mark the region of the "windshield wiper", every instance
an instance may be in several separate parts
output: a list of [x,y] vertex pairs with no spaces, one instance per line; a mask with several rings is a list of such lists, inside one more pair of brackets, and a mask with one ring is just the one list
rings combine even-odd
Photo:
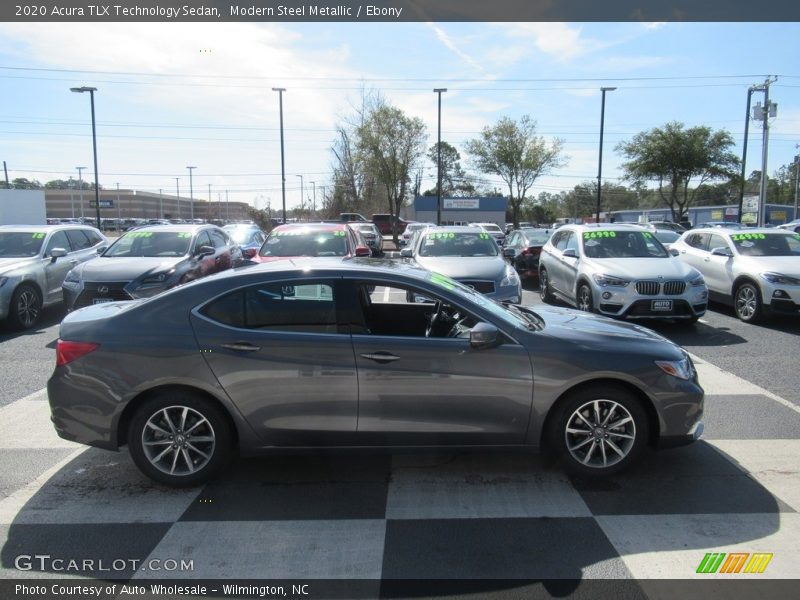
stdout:
[[533,311],[520,305],[512,303],[511,301],[505,300],[501,304],[507,309],[519,316],[527,322],[527,327],[531,329],[540,330],[544,323],[540,316]]

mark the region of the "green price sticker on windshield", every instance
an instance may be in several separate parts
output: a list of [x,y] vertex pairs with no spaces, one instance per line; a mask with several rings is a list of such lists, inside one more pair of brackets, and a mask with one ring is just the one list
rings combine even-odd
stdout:
[[336,231],[332,234],[336,237],[345,237],[345,235],[346,235],[344,231]]
[[446,289],[451,290],[455,288],[455,282],[449,278],[445,276],[438,273],[431,273],[429,278],[431,282],[442,287]]
[[646,238],[651,238],[654,236],[651,233],[647,232],[643,232],[643,236]]
[[141,232],[133,232],[129,234],[128,235],[133,238],[145,238],[152,237],[153,233],[151,232],[145,232],[139,231]]
[[33,233],[32,236],[33,239],[42,239],[47,235],[44,233],[38,232],[40,233]]
[[185,233],[178,233],[177,236],[179,238],[191,238],[192,234],[187,232],[183,232]]
[[483,233],[482,233],[479,235],[480,239],[489,239],[489,234]]
[[612,231],[592,231],[590,232],[584,232],[583,235],[584,239],[607,238],[612,238],[616,237],[616,232]]
[[455,238],[455,234],[452,232],[448,232],[450,233],[434,233],[429,235],[428,238],[431,239],[440,239],[442,240],[447,239],[451,239]]
[[730,236],[733,241],[740,241],[762,239],[766,239],[766,234],[756,233],[748,233],[744,234],[734,234]]

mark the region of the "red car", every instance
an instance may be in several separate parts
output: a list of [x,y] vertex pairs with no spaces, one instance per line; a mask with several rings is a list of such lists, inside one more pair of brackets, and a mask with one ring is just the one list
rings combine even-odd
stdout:
[[381,234],[385,236],[392,236],[392,220],[396,223],[397,234],[400,235],[404,232],[408,222],[402,219],[397,218],[390,214],[372,214],[372,221],[376,226]]
[[371,251],[359,236],[345,223],[294,223],[279,226],[273,229],[264,242],[257,254],[251,260],[258,262],[269,262],[287,258],[304,256],[319,257],[339,257],[370,256]]

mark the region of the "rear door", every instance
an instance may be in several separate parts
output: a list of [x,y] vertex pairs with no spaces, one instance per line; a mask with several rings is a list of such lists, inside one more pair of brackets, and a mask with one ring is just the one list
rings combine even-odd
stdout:
[[710,234],[708,244],[708,249],[703,260],[704,266],[700,269],[704,276],[707,287],[711,290],[721,294],[730,295],[732,290],[733,278],[732,268],[734,259],[728,256],[712,255],[711,251],[716,248],[723,248],[732,252],[730,246],[723,235],[715,234]]
[[337,280],[322,279],[297,285],[294,281],[281,281],[252,285],[222,296],[193,311],[191,321],[204,358],[223,388],[261,438],[265,446],[316,446],[353,444],[357,423],[358,389],[355,363],[349,329],[338,327],[337,306],[339,293]]
[[[67,273],[80,262],[72,250],[68,237],[64,231],[53,232],[46,244],[43,256],[46,288],[45,292],[44,304],[48,304],[62,300],[62,285]],[[60,248],[67,251],[67,256],[53,259],[50,254],[54,248]]]

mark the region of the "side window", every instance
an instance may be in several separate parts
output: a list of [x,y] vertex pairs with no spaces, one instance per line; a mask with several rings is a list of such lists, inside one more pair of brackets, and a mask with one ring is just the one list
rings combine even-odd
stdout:
[[195,242],[194,250],[195,254],[202,246],[209,246],[214,247],[214,246],[209,237],[208,232],[204,230],[200,232]]
[[52,249],[57,248],[61,248],[69,252],[71,251],[70,243],[64,231],[58,231],[51,236],[47,244],[45,251],[44,256],[50,256]]
[[92,243],[92,247],[103,242],[103,239],[96,230],[88,229],[83,231]]
[[552,242],[556,249],[563,251],[566,247],[568,234],[567,232],[558,232],[554,237]]
[[66,234],[74,251],[90,248],[94,245],[83,230],[67,230]]
[[215,230],[210,230],[210,237],[214,247],[219,248],[223,248],[229,245],[229,243],[225,236],[222,232]]
[[709,252],[715,248],[720,248],[720,247],[724,248],[729,249],[729,247],[725,239],[721,236],[716,234],[711,234],[708,246]]
[[516,247],[518,244],[519,235],[515,232],[507,239],[506,244],[508,246],[512,247]]
[[231,293],[208,304],[202,311],[205,316],[215,321],[235,327],[268,331],[281,331],[311,333],[337,333],[336,305],[332,285],[325,283],[316,283],[299,285],[275,283],[270,283],[250,287]]
[[575,252],[579,254],[578,244],[578,240],[576,235],[572,232],[568,232],[567,237],[565,249],[571,249],[575,250]]
[[706,248],[705,243],[709,235],[707,234],[696,233],[698,234],[693,234],[687,237],[686,242],[689,246],[702,250]]

